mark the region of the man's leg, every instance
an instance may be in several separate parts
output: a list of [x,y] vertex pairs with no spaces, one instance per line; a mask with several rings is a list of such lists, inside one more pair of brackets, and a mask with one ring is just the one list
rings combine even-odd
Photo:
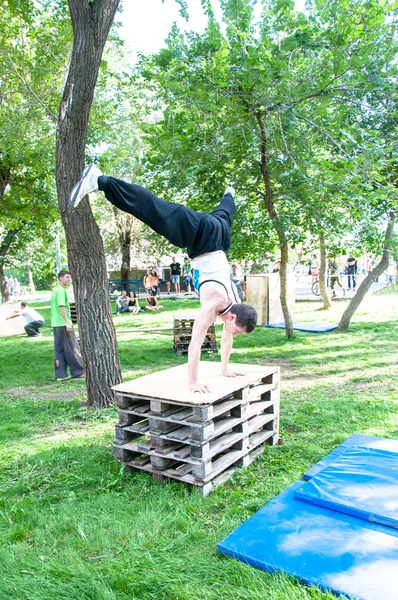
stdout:
[[43,323],[38,321],[34,321],[29,323],[24,327],[25,331],[29,337],[36,337],[40,336],[39,329],[39,327],[43,326]]
[[[70,207],[76,207],[84,196],[99,190],[104,192],[108,200],[115,206],[139,219],[176,246],[183,248],[191,246],[193,250],[197,247],[201,250],[205,246],[202,242],[197,245],[195,238],[205,215],[187,208],[183,205],[165,201],[159,198],[144,188],[135,184],[131,184],[115,178],[104,176],[95,165],[89,165],[84,169],[82,177],[72,190],[69,203]],[[233,199],[234,189],[229,187],[219,205],[212,211],[211,216],[215,217],[222,226],[222,235],[217,235],[216,244],[202,251],[228,250],[230,239],[229,231],[235,210]],[[222,241],[219,246],[219,237]],[[204,231],[205,236],[209,233]]]
[[67,366],[62,340],[66,332],[66,327],[53,327],[54,341],[54,356],[55,378],[58,379],[66,379],[68,376],[67,370]]
[[65,331],[65,337],[63,341],[65,357],[67,363],[70,369],[73,378],[81,377],[83,374],[83,364],[80,352],[78,347],[76,335],[74,331],[68,332]]
[[81,200],[90,193],[100,190],[104,192],[107,199],[115,206],[125,212],[131,214],[149,226],[156,232],[168,239],[173,245],[184,248],[195,238],[203,214],[189,209],[182,205],[162,200],[144,188],[135,184],[130,184],[121,180],[103,175],[95,165],[88,165],[84,170],[81,178],[74,187],[70,196],[69,207],[77,207]]

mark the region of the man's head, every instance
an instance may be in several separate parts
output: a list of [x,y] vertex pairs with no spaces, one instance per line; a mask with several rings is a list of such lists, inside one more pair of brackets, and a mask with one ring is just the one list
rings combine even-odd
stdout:
[[28,303],[26,302],[21,302],[21,308],[23,309],[28,306]]
[[172,256],[172,262],[175,263],[176,261],[176,257],[174,256]]
[[69,271],[65,270],[61,270],[58,274],[58,278],[59,282],[62,287],[67,287],[71,282],[71,276]]
[[257,312],[253,307],[246,304],[233,304],[230,310],[226,314],[221,317],[224,323],[225,330],[234,335],[249,333],[253,331],[257,324]]
[[188,262],[188,258],[186,257],[184,257],[184,263],[187,264]]
[[157,260],[156,264],[158,267],[161,266],[161,261],[159,260]]
[[127,294],[126,290],[122,290],[121,294],[124,299],[127,295]]

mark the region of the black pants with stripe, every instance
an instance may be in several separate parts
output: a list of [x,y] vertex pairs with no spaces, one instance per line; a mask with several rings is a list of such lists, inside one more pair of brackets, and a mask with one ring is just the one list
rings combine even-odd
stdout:
[[202,254],[219,250],[228,251],[230,244],[230,231],[235,211],[235,203],[232,195],[228,193],[223,197],[221,201],[210,214],[194,211],[180,204],[164,201],[145,188],[135,184],[130,184],[121,180],[103,175],[99,177],[98,182],[99,189],[103,191],[106,197],[113,205],[137,218],[150,227],[157,233],[163,236],[173,245],[182,248],[186,248],[190,259]]

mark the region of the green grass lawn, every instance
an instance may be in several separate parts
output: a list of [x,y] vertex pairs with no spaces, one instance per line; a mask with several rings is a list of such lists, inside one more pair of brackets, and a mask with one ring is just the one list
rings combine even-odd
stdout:
[[[0,569],[0,598],[10,600],[278,600],[335,598],[314,588],[305,587],[283,575],[271,575],[217,554],[216,544],[353,432],[398,438],[398,376],[397,371],[398,297],[381,294],[367,297],[346,333],[315,334],[300,332],[289,342],[282,330],[258,328],[252,335],[236,337],[232,362],[281,365],[281,434],[285,444],[268,448],[249,468],[239,470],[232,479],[203,499],[197,490],[176,482],[161,487],[144,472],[125,473],[112,454],[113,429],[118,416],[114,406],[101,412],[86,407],[85,385],[83,380],[54,382],[52,331],[45,327],[42,338],[0,338]],[[124,380],[185,362],[185,358],[176,356],[172,347],[172,334],[150,333],[138,330],[171,327],[173,313],[183,309],[192,312],[198,302],[165,300],[163,313],[115,316]],[[328,313],[319,310],[319,302],[298,302],[296,320],[337,323],[346,303],[337,301]],[[35,304],[49,323],[48,303]],[[202,359],[219,361],[219,357],[206,356]]]

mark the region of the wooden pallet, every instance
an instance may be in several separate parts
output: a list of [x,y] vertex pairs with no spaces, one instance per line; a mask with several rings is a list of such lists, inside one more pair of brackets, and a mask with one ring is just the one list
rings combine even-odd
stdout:
[[218,374],[220,364],[206,363],[206,371],[219,382],[219,386],[225,393],[219,391],[210,398],[198,398],[199,394],[191,394],[191,403],[181,401],[171,382],[175,382],[176,375],[184,385],[187,366],[176,367],[163,372],[162,398],[137,393],[143,389],[150,390],[157,374],[153,374],[116,387],[116,401],[119,411],[119,420],[113,445],[115,458],[123,462],[127,469],[138,469],[150,472],[156,480],[163,481],[174,479],[199,487],[203,495],[207,495],[215,486],[231,477],[237,468],[250,464],[263,449],[265,444],[274,444],[278,443],[279,403],[279,368],[256,367],[245,365],[231,365],[231,367],[250,371],[247,376],[231,380]]
[[[173,347],[177,355],[182,355],[187,353],[192,336],[192,330],[195,320],[195,316],[175,315],[173,325]],[[208,329],[201,348],[201,352],[213,352],[217,354],[218,350],[214,323]]]
[[73,324],[76,324],[77,322],[77,312],[76,305],[74,302],[70,302],[69,304],[70,310],[71,320]]

